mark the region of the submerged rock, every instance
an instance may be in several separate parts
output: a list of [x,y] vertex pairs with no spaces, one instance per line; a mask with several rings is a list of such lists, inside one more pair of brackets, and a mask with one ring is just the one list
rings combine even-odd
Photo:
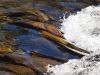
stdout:
[[[36,75],[36,73],[31,69],[27,67],[21,65],[11,64],[3,64],[5,65],[0,65],[0,70],[2,67],[3,70],[7,70],[11,72],[15,73],[15,75],[19,74],[20,75]],[[1,75],[1,72],[0,74]]]
[[[30,72],[30,71],[34,70],[36,72],[41,73],[45,73],[46,71],[46,66],[49,64],[56,65],[57,64],[61,64],[61,62],[55,60],[45,57],[40,56],[36,54],[32,53],[32,56],[29,56],[16,53],[8,53],[10,54],[5,54],[0,56],[7,59],[9,59],[9,61],[13,61],[11,62],[16,63],[15,65],[11,64],[10,66],[8,63],[7,67],[5,64],[3,67],[14,72],[18,72],[21,73],[21,72],[18,71],[22,68],[26,68],[25,69]],[[24,69],[22,71],[23,73],[27,71],[24,71]],[[19,66],[22,65],[24,66]],[[13,67],[10,67],[11,66]],[[28,69],[29,68],[31,69]]]
[[15,73],[7,71],[0,71],[0,75],[17,75]]
[[9,48],[3,47],[5,48],[1,47],[3,48],[0,47],[0,53],[2,53],[13,52],[10,48]]
[[32,24],[32,26],[38,29],[46,30],[47,31],[53,34],[61,37],[62,36],[62,32],[59,30],[60,29],[55,26],[51,24],[48,24],[40,22],[33,21]]
[[49,16],[38,9],[32,8],[34,9],[29,9],[25,12],[27,12],[31,14],[36,15],[40,21],[46,21],[50,20]]
[[68,41],[60,37],[58,37],[54,35],[49,33],[50,32],[42,31],[42,35],[48,39],[49,39],[61,45],[66,48],[66,50],[70,49],[69,50],[79,54],[82,55],[88,55],[89,53],[89,52],[74,45]]

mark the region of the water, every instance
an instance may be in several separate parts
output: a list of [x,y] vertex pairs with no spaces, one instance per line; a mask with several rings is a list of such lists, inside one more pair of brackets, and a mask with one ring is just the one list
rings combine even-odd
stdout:
[[34,51],[44,55],[47,56],[59,59],[66,61],[69,59],[79,58],[80,57],[76,55],[76,56],[72,53],[73,54],[63,51],[63,48],[60,48],[60,46],[51,41],[46,39],[47,38],[43,38],[41,34],[36,30],[34,29],[30,29],[21,27],[14,25],[8,25],[3,29],[7,31],[7,32],[11,32],[14,37],[16,41],[16,46],[15,46],[18,50],[21,49],[28,53],[28,52],[31,53],[29,52]]
[[[15,53],[17,54],[18,52],[19,56],[21,53],[23,57],[29,55],[30,58],[33,58],[30,55],[31,52],[35,52],[46,57],[55,59],[56,60],[62,60],[64,62],[70,60],[75,59],[76,62],[77,60],[77,65],[80,60],[79,60],[82,56],[79,55],[75,53],[70,51],[56,43],[47,39],[43,37],[39,31],[33,28],[26,28],[29,26],[24,27],[19,25],[14,24],[9,24],[1,23],[1,20],[0,23],[0,46],[3,46],[11,48],[13,51],[12,55]],[[66,8],[68,8],[72,11],[70,12],[75,12],[82,9],[83,8],[89,5],[89,4],[80,3],[73,1],[75,2],[55,2],[55,4],[52,0],[52,2],[49,0],[49,3],[48,0],[41,2],[35,0],[32,2],[34,0],[14,0],[15,1],[13,4],[13,0],[10,2],[11,1],[7,0],[8,2],[1,2],[6,0],[3,0],[1,1],[0,6],[0,12],[9,12],[9,13],[13,11],[15,12],[20,10],[22,9],[26,9],[33,8],[31,7],[37,8],[41,10],[45,13],[52,16],[54,18],[46,23],[53,23],[57,25],[59,27],[61,27],[60,19],[63,18],[64,14],[66,14],[65,17],[67,18],[70,13],[67,13],[65,9]],[[16,60],[13,60],[10,63],[9,59],[2,61],[4,58],[0,61],[0,63],[5,64],[3,63],[8,64],[9,61],[9,64],[15,64],[15,62],[13,62],[17,60],[17,62],[19,65],[23,64],[23,62],[20,63],[22,64],[19,64],[18,60],[20,60],[20,58],[16,56]],[[51,67],[49,72],[54,71],[58,68],[59,70],[59,66],[55,69],[51,70]],[[40,66],[35,65],[40,68],[37,69],[41,69],[41,66]],[[61,67],[61,72],[62,70],[65,67]],[[55,75],[58,75],[58,72],[61,75],[58,71],[57,69],[57,74]],[[11,55],[11,57],[10,58],[14,59]],[[24,66],[31,65],[29,64],[28,64]],[[66,66],[66,63],[63,65]],[[40,59],[37,60],[41,61]],[[43,69],[45,66],[42,67]],[[17,20],[16,17],[15,19]],[[30,62],[32,61],[27,61]],[[65,72],[66,74],[66,69]],[[2,19],[1,17],[0,19]],[[35,62],[37,62],[36,60]],[[17,3],[19,4],[16,4]],[[20,19],[19,20],[20,22]]]
[[66,19],[64,21],[62,24],[62,28],[61,28],[64,33],[65,33],[64,36],[64,37],[72,43],[81,48],[90,52],[94,52],[95,54],[95,52],[100,50],[99,48],[100,48],[98,40],[99,42],[100,40],[99,41],[100,34],[99,36],[100,32],[99,30],[100,28],[100,20],[99,22],[100,18],[100,15],[99,10],[100,12],[100,8],[98,5],[97,7],[93,6],[90,6],[84,9],[81,9],[83,10],[76,13],[78,14],[74,15],[73,14],[71,15]]
[[[77,45],[79,47],[84,49],[88,51],[89,51],[93,52],[89,54],[90,55],[84,56],[80,59],[71,59],[67,62],[61,65],[57,65],[53,66],[48,65],[48,70],[47,72],[51,75],[100,75],[100,53],[99,48],[100,46],[98,47],[99,44],[96,45],[95,43],[99,43],[99,38],[98,40],[99,35],[99,31],[95,31],[98,32],[98,35],[94,35],[97,33],[91,34],[91,32],[95,27],[99,28],[99,25],[100,21],[99,23],[100,17],[99,13],[100,11],[100,6],[90,6],[88,7],[84,9],[83,9],[75,15],[70,15],[67,19],[66,18],[62,24],[62,30],[65,34],[64,35],[65,38],[69,40],[73,43]],[[82,42],[81,42],[79,38],[82,36],[82,37],[86,36],[86,38],[81,38]],[[84,30],[82,35],[82,29]],[[85,47],[80,46],[82,45]],[[82,25],[83,27],[83,28],[81,27]],[[78,37],[76,36],[79,35]],[[92,43],[89,43],[90,42]]]
[[68,62],[58,66],[58,65],[55,66],[48,69],[48,71],[50,74],[51,75],[69,75],[67,74],[72,75],[99,75],[100,73],[100,55],[99,54],[97,55],[92,55],[86,56],[79,60],[77,59],[69,60]]
[[[79,58],[82,57],[78,55],[70,52],[70,51],[68,52],[63,48],[57,44],[56,44],[53,42],[42,37],[40,33],[34,29],[30,29],[14,25],[7,24],[9,25],[4,25],[6,26],[5,29],[6,30],[8,31],[6,32],[11,32],[15,39],[17,44],[16,47],[19,49],[21,49],[27,52],[34,51],[35,51],[41,54],[55,58],[61,59],[67,61],[69,59]],[[64,10],[59,9],[59,7],[53,7],[53,5],[44,3],[35,3],[35,1],[32,5],[33,7],[38,8],[44,11],[44,12],[50,14],[48,15],[52,15],[57,22],[55,22],[59,25],[58,26],[60,25],[59,22],[60,17],[59,19],[59,17],[63,16]],[[77,7],[79,10],[79,5],[78,7],[79,3],[77,6],[77,2],[76,4],[74,3],[69,3],[71,2],[67,3],[68,2],[64,3],[62,2],[58,4],[63,5],[66,7],[74,8],[71,10],[73,11],[77,10]],[[31,5],[30,3],[28,7],[28,4],[27,7],[24,4],[23,6],[27,8],[30,7]],[[12,9],[9,9],[10,12],[13,11]],[[80,9],[82,8],[81,6]],[[83,6],[85,6],[84,4]],[[68,6],[65,6],[66,5]],[[15,11],[15,8],[14,10]]]

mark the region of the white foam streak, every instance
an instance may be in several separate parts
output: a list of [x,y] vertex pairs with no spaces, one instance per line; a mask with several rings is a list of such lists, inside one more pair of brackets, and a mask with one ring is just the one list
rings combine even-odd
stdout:
[[99,40],[100,36],[100,8],[99,6],[97,7],[92,6],[88,7],[84,9],[81,9],[83,10],[79,12],[78,11],[76,15],[70,15],[67,19],[63,19],[65,20],[63,21],[61,30],[64,32],[64,37],[71,42],[77,46],[82,48],[86,50],[91,52],[95,52],[99,50],[100,50],[100,38]]

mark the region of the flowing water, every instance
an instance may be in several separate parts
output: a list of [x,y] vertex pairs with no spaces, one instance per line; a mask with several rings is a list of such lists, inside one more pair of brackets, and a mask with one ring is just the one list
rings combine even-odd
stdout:
[[[92,63],[91,61],[86,61],[87,57],[83,57],[80,61],[79,59],[83,56],[81,56],[65,48],[54,42],[43,37],[41,33],[37,29],[26,26],[26,27],[21,26],[21,24],[17,25],[16,23],[5,23],[6,21],[1,17],[0,20],[0,48],[2,47],[9,48],[14,51],[10,54],[8,53],[3,55],[3,57],[1,53],[0,58],[0,63],[6,65],[9,63],[10,65],[11,63],[15,65],[16,64],[18,65],[31,67],[31,69],[34,69],[34,67],[32,67],[29,65],[36,66],[35,69],[41,71],[45,72],[43,70],[43,69],[41,70],[41,64],[45,65],[44,64],[45,62],[44,63],[39,63],[41,62],[43,58],[38,60],[40,61],[38,62],[35,58],[36,56],[34,57],[33,61],[29,58],[33,58],[32,57],[28,58],[26,58],[28,55],[29,57],[32,52],[35,52],[42,56],[47,57],[48,61],[47,61],[48,63],[50,58],[57,60],[63,61],[64,62],[70,60],[69,62],[59,66],[55,66],[51,68],[48,69],[49,73],[49,74],[54,75],[67,75],[65,74],[74,75],[91,75],[89,74],[78,74],[80,70],[81,73],[81,69],[79,68],[82,68],[82,71],[84,71],[83,68],[84,66],[81,67],[81,63],[83,65],[84,65],[83,62],[81,61]],[[1,0],[0,7],[0,12],[1,12],[9,13],[23,10],[27,10],[31,8],[34,8],[39,9],[46,14],[47,14],[51,17],[53,17],[53,20],[48,21],[47,23],[53,23],[58,27],[60,28],[61,26],[60,19],[63,19],[64,14],[65,16],[66,19],[71,13],[67,12],[69,8],[72,14],[73,13],[74,13],[81,10],[83,8],[90,5],[91,3],[90,4],[83,2],[85,3],[80,2],[80,0],[78,2],[77,0],[73,1],[69,1],[67,2],[66,0],[58,1],[54,0],[54,2],[49,0],[43,0],[45,1],[37,0]],[[7,71],[4,69],[8,69],[7,70],[8,73],[9,69],[8,67],[2,69],[0,66],[0,71],[4,70],[3,72],[0,72],[1,74],[3,73],[4,75],[8,75],[10,74],[4,72]],[[95,66],[98,66],[99,62],[99,61],[93,66],[94,73],[96,68]],[[22,62],[23,61],[19,59],[17,59],[21,57],[26,59]],[[20,20],[19,18],[17,19],[15,17],[11,19],[14,19],[16,22],[16,20]],[[67,18],[66,20],[65,18],[65,22],[61,23],[64,25],[64,23],[66,23]],[[37,63],[35,64],[30,64],[33,62]],[[76,69],[79,70],[77,73]],[[65,36],[64,34],[65,38],[66,38],[66,33]],[[12,72],[12,69],[9,70]],[[84,68],[86,69],[88,68],[86,67]],[[32,74],[28,74],[26,75],[30,75]],[[90,67],[92,66],[88,67],[89,68],[92,68]],[[18,16],[18,14],[15,15]],[[41,75],[41,73],[38,74]],[[19,55],[21,54],[22,56]],[[3,23],[2,21],[3,19]],[[35,21],[37,21],[36,19]],[[40,66],[38,66],[39,64]],[[46,66],[42,66],[44,67]],[[74,69],[75,67],[75,71]],[[14,72],[16,72],[15,70]],[[33,75],[35,75],[34,73]],[[39,20],[40,22],[40,19]],[[16,54],[17,53],[19,54]],[[92,58],[91,59],[92,61]],[[95,60],[94,61],[95,63]],[[68,69],[70,70],[67,70]],[[1,13],[0,14],[1,15]],[[37,64],[38,63],[38,65]]]
[[[40,53],[44,55],[45,55],[52,57],[56,57],[54,58],[58,57],[57,58],[66,60],[76,58],[80,58],[80,57],[72,53],[73,54],[64,51],[62,47],[61,49],[60,46],[54,43],[49,40],[46,39],[41,36],[41,35],[37,30],[33,29],[24,28],[19,26],[7,24],[8,25],[4,25],[3,29],[0,30],[2,31],[6,31],[11,33],[13,37],[16,41],[16,47],[19,49],[25,50],[27,52],[31,51],[35,51]],[[43,2],[37,3],[33,2],[31,6],[30,3],[29,6],[27,4],[27,8],[30,7],[30,6],[40,9],[49,14],[55,17],[54,18],[54,19],[59,20],[62,15],[63,18],[63,15],[64,11],[60,9],[49,5],[50,4],[42,3]],[[69,2],[70,3],[65,2],[67,3],[60,2],[62,3],[58,3],[65,6],[66,7],[68,7],[73,11],[81,9],[83,7],[85,7],[85,3],[84,5],[80,5],[78,2],[78,4]],[[12,11],[10,8],[9,11]]]
[[99,47],[100,49],[99,42],[99,30],[98,30],[100,26],[99,27],[100,23],[100,6],[90,6],[86,8],[85,8],[80,11],[79,11],[75,14],[70,15],[68,18],[64,19],[64,21],[63,21],[61,30],[64,32],[64,37],[72,43],[81,48],[90,52],[90,54],[86,56],[84,56],[80,59],[72,59],[65,63],[61,65],[51,66],[49,68],[49,64],[48,67],[48,73],[50,73],[50,75],[100,75],[100,51]]

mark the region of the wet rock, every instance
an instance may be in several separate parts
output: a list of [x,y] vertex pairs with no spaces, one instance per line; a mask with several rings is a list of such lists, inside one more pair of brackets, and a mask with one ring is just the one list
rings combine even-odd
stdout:
[[1,13],[0,14],[0,22],[10,21],[9,16],[8,18],[5,14]]
[[14,35],[13,37],[12,34],[9,32],[2,30],[0,30],[0,53],[4,53],[13,52],[14,47],[12,45],[16,44],[15,43]]
[[50,32],[42,31],[42,35],[48,39],[49,39],[61,45],[67,49],[68,49],[74,52],[79,54],[80,55],[88,55],[89,53],[89,52],[74,45],[68,41],[60,37],[58,37],[49,33]]
[[100,0],[76,0],[76,2],[83,2],[90,3],[95,2]]
[[15,8],[20,6],[21,4],[19,2],[12,0],[14,1],[1,1],[0,4],[3,4],[3,6],[7,6],[7,8],[14,7],[15,7]]
[[53,34],[61,37],[62,36],[62,32],[55,26],[51,24],[48,24],[40,22],[33,21],[32,24],[32,26],[38,29],[45,30]]
[[57,65],[55,64],[60,64],[62,63],[55,60],[48,58],[50,57],[44,57],[46,56],[42,57],[40,54],[40,56],[33,52],[32,55],[34,66],[36,68],[41,72],[41,71],[45,72],[46,71],[46,67],[48,64]]
[[48,25],[47,27],[47,31],[48,31],[55,35],[62,37],[62,32],[59,30],[61,29],[59,29],[53,25]]
[[24,27],[30,28],[34,28],[40,31],[42,30],[47,31],[57,36],[62,37],[62,33],[63,34],[57,26],[53,24],[40,22],[34,21],[28,21],[24,22],[12,22],[8,24],[12,24]]
[[27,13],[26,13],[22,11],[18,11],[14,12],[10,12],[5,14],[11,18],[12,17],[18,17],[27,16]]
[[0,71],[0,75],[17,75],[15,73],[7,71]]
[[98,4],[96,3],[100,2],[100,0],[77,0],[80,2],[92,4]]
[[67,40],[64,39],[51,34],[49,32],[43,31],[41,32],[43,36],[47,38],[57,42],[61,44],[66,45],[68,44]]
[[26,66],[37,72],[43,73],[46,72],[46,66],[49,64],[56,65],[57,64],[61,64],[61,62],[51,59],[43,57],[38,56],[34,54],[32,54],[32,56],[23,55],[16,53],[11,54],[13,53],[8,53],[10,54],[6,54],[2,56],[9,58],[8,59],[13,61],[14,63]]
[[[3,70],[7,70],[16,74],[17,75],[17,74],[22,75],[36,75],[34,71],[31,69],[27,67],[21,65],[9,64],[3,64],[5,65],[0,65],[0,68]],[[0,73],[0,75],[1,75],[1,74]]]
[[72,11],[67,7],[65,7],[61,5],[57,2],[53,3],[49,3],[50,7],[51,5],[52,7],[57,9],[58,10],[63,11],[63,13],[70,13]]
[[13,52],[10,48],[2,47],[0,47],[0,53],[4,53]]
[[38,19],[41,21],[48,21],[50,19],[49,16],[38,9],[32,8],[34,9],[28,9],[27,12],[34,15],[38,16]]

